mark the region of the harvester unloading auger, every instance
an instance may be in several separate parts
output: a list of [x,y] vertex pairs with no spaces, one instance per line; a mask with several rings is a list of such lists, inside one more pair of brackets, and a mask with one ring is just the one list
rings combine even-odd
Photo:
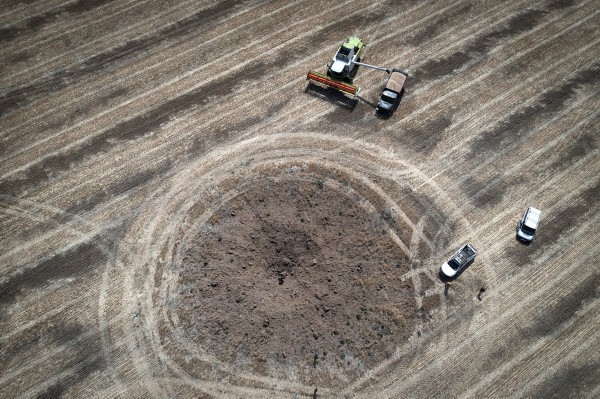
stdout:
[[360,62],[364,47],[362,40],[355,36],[350,36],[340,47],[333,59],[331,64],[328,65],[327,73],[323,74],[312,70],[307,73],[307,80],[318,85],[335,89],[354,99],[360,92],[360,88],[354,85],[354,80],[357,70],[356,66],[363,66],[374,69],[385,71],[389,74],[391,69],[367,64]]

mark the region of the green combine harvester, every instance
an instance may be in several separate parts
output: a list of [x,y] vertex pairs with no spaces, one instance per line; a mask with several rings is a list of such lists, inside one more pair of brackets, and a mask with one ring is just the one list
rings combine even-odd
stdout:
[[360,61],[365,47],[363,41],[355,36],[350,36],[344,41],[328,66],[326,75],[312,70],[307,73],[307,81],[323,87],[335,89],[352,98],[358,97],[361,89],[354,84],[354,80],[357,70],[356,66],[360,65],[390,73],[389,69],[362,63]]

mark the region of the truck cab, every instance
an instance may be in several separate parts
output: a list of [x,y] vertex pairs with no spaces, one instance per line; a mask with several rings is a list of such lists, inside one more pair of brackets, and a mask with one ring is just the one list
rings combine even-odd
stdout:
[[343,43],[333,58],[332,63],[328,69],[328,75],[341,80],[352,80],[351,73],[355,66],[354,61],[360,61],[363,49],[363,44],[362,40],[355,36],[351,36]]
[[376,109],[376,111],[383,114],[390,115],[397,106],[398,102],[399,93],[389,90],[385,89],[382,93]]

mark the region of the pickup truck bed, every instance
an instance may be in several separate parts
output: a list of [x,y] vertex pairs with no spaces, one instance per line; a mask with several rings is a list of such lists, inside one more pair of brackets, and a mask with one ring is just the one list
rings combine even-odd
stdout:
[[460,252],[456,253],[453,259],[460,265],[468,263],[470,259],[471,259],[475,256],[476,252],[470,245],[465,245]]
[[394,70],[390,73],[390,77],[386,85],[386,89],[392,90],[393,91],[397,93],[400,93],[405,83],[406,79],[406,75],[398,71]]
[[462,270],[474,259],[477,254],[477,252],[471,244],[467,244],[459,250],[446,262],[441,266],[441,272],[448,277],[453,277]]

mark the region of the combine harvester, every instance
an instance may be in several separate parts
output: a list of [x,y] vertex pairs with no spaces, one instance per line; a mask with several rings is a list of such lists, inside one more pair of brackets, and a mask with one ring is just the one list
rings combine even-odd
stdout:
[[357,66],[363,66],[374,69],[385,71],[389,74],[391,71],[387,68],[366,64],[360,62],[364,49],[364,45],[361,39],[355,36],[350,36],[341,46],[335,55],[330,65],[329,63],[326,75],[312,70],[307,73],[307,80],[310,82],[326,88],[332,88],[353,99],[355,99],[360,93],[360,88],[353,84],[354,78],[357,72]]

